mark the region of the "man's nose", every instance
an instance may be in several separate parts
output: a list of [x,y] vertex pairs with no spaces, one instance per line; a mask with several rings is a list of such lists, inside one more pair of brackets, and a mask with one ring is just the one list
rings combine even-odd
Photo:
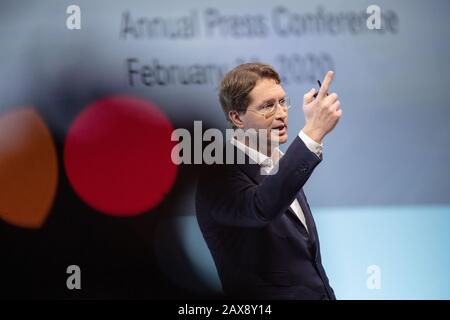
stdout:
[[288,112],[287,108],[281,107],[283,106],[278,105],[277,108],[276,113],[275,115],[277,119],[283,119],[287,117],[288,116]]

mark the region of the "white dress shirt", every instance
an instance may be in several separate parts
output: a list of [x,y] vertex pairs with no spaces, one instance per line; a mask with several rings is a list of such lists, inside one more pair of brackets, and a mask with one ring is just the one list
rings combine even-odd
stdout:
[[[249,156],[248,157],[256,163],[260,165],[265,172],[268,173],[274,168],[274,166],[283,155],[283,154],[279,148],[275,148],[272,153],[270,157],[252,148],[247,146],[243,143],[233,138],[229,141],[239,149]],[[314,153],[319,157],[322,153],[323,148],[323,144],[319,144],[307,135],[301,130],[298,135],[302,140],[310,151]],[[294,199],[290,206],[305,228],[308,232],[307,223],[306,225],[305,217],[300,205],[296,199]]]

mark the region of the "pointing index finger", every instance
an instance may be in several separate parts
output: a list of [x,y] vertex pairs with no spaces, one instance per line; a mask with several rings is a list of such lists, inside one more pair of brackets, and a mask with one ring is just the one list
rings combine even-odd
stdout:
[[326,96],[334,76],[334,72],[332,71],[328,71],[326,74],[321,87],[319,91],[319,95],[320,97],[324,97]]

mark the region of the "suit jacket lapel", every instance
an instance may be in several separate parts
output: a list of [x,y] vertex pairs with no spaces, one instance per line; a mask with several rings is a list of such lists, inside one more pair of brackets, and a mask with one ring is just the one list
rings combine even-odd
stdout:
[[307,203],[306,197],[303,191],[303,189],[301,189],[299,193],[297,195],[297,199],[301,207],[304,214],[309,233],[311,241],[315,250],[317,249],[317,231],[313,217],[310,209],[308,204]]
[[287,213],[290,217],[292,221],[299,230],[300,232],[304,234],[309,238],[309,235],[307,230],[303,223],[300,220],[296,214],[290,206],[288,209],[288,213]]
[[261,175],[261,166],[258,164],[252,162],[247,154],[246,154],[238,148],[234,146],[233,146],[235,151],[234,156],[235,163],[239,163],[237,161],[239,158],[238,153],[240,153],[242,158],[242,154],[243,154],[245,158],[245,162],[242,164],[238,164],[239,168],[249,177],[257,184],[259,184],[263,181],[266,176],[267,175]]

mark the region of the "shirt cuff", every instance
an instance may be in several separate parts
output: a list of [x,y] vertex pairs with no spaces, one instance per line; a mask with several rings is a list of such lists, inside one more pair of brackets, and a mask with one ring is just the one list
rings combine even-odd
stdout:
[[319,157],[321,156],[323,149],[323,143],[320,144],[315,141],[306,134],[301,130],[298,135],[302,140],[310,151],[314,153]]

